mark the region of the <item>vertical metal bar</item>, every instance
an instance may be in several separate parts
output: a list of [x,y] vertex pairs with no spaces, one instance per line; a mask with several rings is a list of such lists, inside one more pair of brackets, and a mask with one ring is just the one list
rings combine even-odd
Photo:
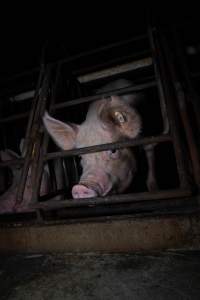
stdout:
[[[17,193],[16,198],[16,206],[17,206],[21,203],[23,199],[23,195],[24,191],[29,168],[31,158],[34,144],[33,139],[30,139],[28,144],[25,143],[24,146],[25,148],[27,144],[27,150],[24,163],[21,174],[21,178]],[[26,137],[31,134],[31,130],[35,112],[37,106],[38,98],[39,91],[41,83],[43,78],[44,71],[44,67],[45,66],[41,65],[41,68],[38,82],[36,91],[35,98],[33,102],[32,108],[30,116],[30,119],[28,123],[28,129],[27,127]]]
[[179,79],[173,63],[173,58],[167,42],[165,37],[163,36],[162,38],[164,46],[164,50],[166,53],[166,57],[168,58],[169,66],[170,71],[174,88],[176,92],[179,107],[180,113],[180,114],[184,128],[187,140],[188,148],[190,153],[194,175],[195,180],[199,187],[200,185],[200,165],[199,152],[196,145],[193,131],[191,126],[187,109],[185,96],[182,85]]
[[30,141],[29,140],[30,133],[32,126],[32,125],[34,118],[35,111],[37,104],[40,90],[42,82],[44,75],[44,64],[42,64],[41,67],[40,74],[39,72],[39,77],[35,91],[35,93],[33,102],[30,114],[28,119],[28,123],[25,136],[23,148],[26,149],[27,149],[27,145],[28,145]]
[[[34,184],[34,188],[32,196],[32,203],[36,203],[37,202],[40,188],[42,177],[43,172],[44,156],[46,153],[47,148],[49,139],[48,135],[45,133],[44,132],[42,145],[40,145],[40,149],[39,156],[37,160],[36,176],[35,177]],[[50,102],[50,109],[48,110],[51,110],[51,106],[54,104],[55,100],[55,96],[58,83],[58,81],[60,74],[60,64],[58,64],[56,70],[56,78],[55,83],[53,88],[51,97]],[[40,107],[40,117],[42,117],[44,113],[46,101],[41,109]],[[49,84],[48,87],[49,89]]]
[[149,28],[148,31],[148,35],[152,53],[152,57],[154,70],[155,75],[157,84],[159,97],[161,109],[162,116],[163,122],[163,134],[167,134],[169,131],[169,122],[167,114],[166,103],[165,95],[163,89],[162,81],[161,80],[161,76],[157,60],[156,53],[156,49],[153,36],[153,32],[152,28]]
[[189,97],[188,97],[194,109],[193,108],[194,113],[196,116],[196,121],[198,125],[198,129],[200,130],[200,98],[197,94],[190,78],[190,73],[187,65],[185,56],[183,50],[183,48],[185,47],[181,46],[181,43],[179,35],[178,35],[176,30],[175,29],[171,32],[173,32],[173,41],[175,44],[175,50],[177,54],[177,59],[179,63],[181,69],[184,76],[185,81],[186,81],[189,92]]
[[155,29],[152,32],[152,36],[153,36],[156,54],[157,59],[160,67],[160,72],[162,80],[163,89],[165,93],[166,97],[166,104],[170,127],[171,129],[171,135],[172,135],[175,154],[180,181],[180,184],[181,188],[190,188],[190,179],[188,171],[188,163],[186,159],[183,154],[185,146],[182,142],[179,131],[179,121],[175,106],[174,105],[174,94],[173,94],[169,80],[169,73],[166,67],[166,63],[164,59],[161,47],[158,39],[157,32]]

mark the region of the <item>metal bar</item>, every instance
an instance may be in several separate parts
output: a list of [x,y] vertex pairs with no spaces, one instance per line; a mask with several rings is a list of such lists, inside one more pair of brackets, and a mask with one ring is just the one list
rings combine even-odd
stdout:
[[156,30],[153,31],[153,36],[156,49],[157,58],[160,65],[160,70],[161,72],[164,91],[166,95],[166,103],[169,120],[170,125],[171,129],[171,135],[172,135],[175,154],[177,165],[178,172],[180,180],[180,184],[182,188],[189,188],[190,186],[190,179],[189,177],[187,161],[183,155],[184,147],[184,146],[180,137],[179,130],[179,121],[176,110],[174,106],[175,103],[174,103],[173,99],[175,98],[171,88],[171,85],[169,81],[169,73],[166,67],[166,63],[165,63],[162,50],[158,39]]
[[165,134],[169,133],[169,123],[167,113],[166,105],[166,101],[162,83],[161,76],[157,60],[156,53],[156,49],[153,37],[152,27],[148,29],[148,34],[151,48],[152,54],[153,63],[154,71],[156,79],[159,96],[160,103],[162,116],[163,122],[163,134]]
[[133,214],[138,217],[151,216],[155,217],[159,215],[180,214],[187,213],[189,208],[190,211],[198,213],[199,211],[196,199],[184,197],[177,199],[178,198],[155,200],[151,200],[132,203],[110,205],[110,206],[84,207],[78,207],[63,209],[63,208],[59,210],[55,208],[56,209],[56,213],[59,218],[59,221],[57,218],[52,221],[44,217],[43,224],[45,225],[76,222],[79,217],[79,223],[81,220],[80,218],[90,218],[86,221],[94,221],[102,215],[101,222],[107,221],[115,215],[126,215],[126,219],[133,216]]
[[137,202],[143,201],[158,200],[163,198],[165,199],[187,197],[191,195],[191,191],[186,189],[186,190],[175,189],[173,190],[162,191],[150,192],[136,193],[132,194],[114,195],[102,197],[89,198],[82,200],[84,199],[70,199],[57,201],[51,200],[45,202],[37,203],[30,207],[32,208],[47,209],[69,207],[82,207],[91,206],[93,207],[101,205],[120,204],[132,203]]
[[200,98],[197,94],[190,78],[190,73],[187,65],[185,56],[183,50],[184,47],[181,47],[181,42],[176,30],[174,28],[173,32],[174,40],[175,46],[176,44],[177,59],[181,68],[182,69],[185,81],[186,81],[189,92],[189,99],[193,107],[193,110],[196,117],[196,121],[198,125],[198,129],[200,130],[200,117],[199,119],[200,111]]
[[99,99],[102,97],[107,97],[113,95],[113,93],[116,95],[121,95],[125,93],[141,91],[141,90],[149,88],[156,86],[156,82],[154,81],[150,81],[150,82],[142,84],[134,85],[136,86],[131,86],[124,88],[119,89],[103,93],[101,93],[91,96],[86,97],[82,97],[78,99],[71,100],[66,102],[59,103],[52,106],[52,110],[55,110],[70,106],[77,105],[82,103],[91,102]]
[[104,78],[115,75],[131,71],[146,67],[148,67],[152,65],[152,61],[151,57],[148,57],[134,61],[130,61],[129,63],[117,65],[117,66],[112,67],[86,74],[82,75],[79,76],[78,79],[81,83],[85,83]]
[[[42,156],[44,148],[42,147],[41,149],[41,143],[42,133],[40,130],[41,122],[41,118],[44,113],[44,112],[46,105],[48,95],[50,79],[52,68],[48,66],[46,73],[46,77],[43,84],[40,101],[37,106],[36,114],[33,125],[35,130],[35,135],[34,139],[35,139],[36,150],[35,154],[33,158],[32,168],[34,173],[33,176],[33,185],[34,187],[32,193],[32,198],[31,203],[37,202],[40,186],[42,177],[43,169],[43,160]],[[49,142],[45,140],[45,143]],[[43,145],[44,147],[44,142]]]
[[127,147],[131,147],[148,144],[158,143],[171,141],[171,137],[168,135],[159,135],[161,136],[152,137],[148,137],[140,139],[135,139],[121,142],[111,143],[99,145],[92,146],[76,149],[70,150],[66,150],[58,152],[48,153],[44,158],[44,160],[48,160],[53,159],[60,157],[67,157],[71,156],[80,155],[97,152],[108,150],[120,149],[121,148]]
[[[47,150],[49,139],[49,137],[46,132],[44,132],[43,141],[40,151],[40,155],[38,156],[36,172],[36,175],[34,183],[34,188],[32,198],[32,203],[33,203],[37,202],[42,178],[43,170],[43,166],[44,162],[43,158]],[[51,107],[55,100],[57,88],[60,74],[60,70],[61,66],[62,65],[58,64],[56,70],[56,76],[55,83],[53,87],[50,102],[50,106],[49,110],[51,111]],[[44,102],[42,107],[40,107],[40,117],[44,114],[45,106],[46,102]],[[47,83],[47,88],[48,90],[49,83]]]
[[41,84],[44,76],[44,66],[42,63],[41,67],[41,71],[39,75],[39,77],[35,91],[34,99],[33,100],[32,107],[31,111],[29,115],[28,125],[26,129],[26,132],[24,142],[23,148],[25,149],[29,148],[26,146],[29,144],[28,141],[34,118],[35,112],[35,111],[37,108],[37,104],[39,100],[38,97],[39,97],[40,89]]
[[[99,94],[87,97],[82,97],[74,100],[70,100],[66,102],[62,102],[57,104],[52,105],[52,111],[66,107],[72,106],[73,105],[77,105],[82,103],[91,102],[97,100],[101,97],[103,96],[106,97],[112,95],[114,91],[115,93],[116,94],[121,95],[121,94],[130,92],[139,91],[148,88],[152,88],[150,87],[156,86],[156,82],[154,80],[150,80],[150,81],[144,84],[139,84],[131,87],[119,89],[104,93],[105,94]],[[0,123],[5,123],[18,120],[19,119],[25,118],[29,116],[30,112],[28,112],[26,113],[14,115],[13,116],[0,119]]]
[[169,48],[167,43],[166,38],[162,37],[165,47],[166,54],[168,58],[169,63],[169,67],[171,74],[172,80],[177,97],[180,113],[181,118],[185,132],[187,141],[188,148],[190,153],[192,164],[194,175],[195,180],[198,186],[200,186],[200,169],[199,150],[195,142],[195,139],[193,131],[191,126],[186,104],[185,94],[183,90],[182,84],[179,79],[175,68],[173,63],[173,59],[172,54]]
[[72,62],[78,59],[88,56],[103,52],[111,49],[117,47],[123,46],[136,41],[141,40],[146,38],[147,36],[146,34],[142,34],[144,35],[137,36],[123,41],[117,42],[112,43],[108,45],[100,47],[99,48],[87,51],[84,52],[79,54],[76,54],[68,58],[62,59],[56,62],[59,63],[65,63]]
[[13,121],[20,120],[18,119],[28,118],[28,117],[30,113],[31,112],[25,112],[27,113],[23,113],[15,115],[9,117],[3,118],[0,119],[0,123],[7,123]]
[[[116,47],[123,46],[132,42],[133,42],[147,38],[145,33],[144,35],[142,35],[128,39],[127,40],[118,42],[112,43],[108,45],[100,47],[99,48],[83,52],[84,53],[73,55],[68,58],[59,60],[55,62],[48,62],[52,65],[54,65],[58,63],[64,63],[71,62],[75,60],[79,59],[83,57],[95,54],[99,52],[100,52],[111,49]],[[40,67],[36,67],[31,70],[20,73],[13,76],[3,81],[4,84],[9,81],[15,80],[21,77],[31,74],[40,70]]]
[[74,70],[73,73],[74,76],[81,76],[81,74],[84,74],[93,72],[97,70],[98,69],[108,68],[110,66],[115,64],[115,65],[120,63],[121,64],[123,63],[121,62],[126,60],[126,61],[130,59],[135,59],[139,57],[149,57],[150,53],[149,49],[144,51],[135,53],[133,53],[129,55],[124,56],[120,56],[120,58],[117,58],[109,60],[108,62],[100,63],[99,64],[88,67],[87,67],[80,69]]
[[[32,109],[33,111],[31,114],[31,119],[30,117],[29,125],[27,129],[27,134],[28,132],[31,136],[28,145],[25,159],[20,182],[17,193],[16,206],[17,206],[21,203],[23,199],[23,195],[25,187],[27,177],[31,159],[33,155],[33,152],[35,141],[36,128],[38,125],[36,121],[35,123],[35,120],[37,113],[38,102],[40,102],[43,100],[43,96],[44,90],[41,90],[41,95],[40,93],[39,98],[34,101],[34,105]],[[38,82],[39,82],[37,88],[39,91],[39,87],[41,83],[42,79],[43,76],[41,75]],[[41,70],[42,75],[44,71],[44,67],[42,64],[41,69]],[[37,92],[36,94],[36,98],[38,98],[38,97]],[[45,82],[45,77],[44,80]]]
[[24,161],[24,158],[17,158],[19,159],[10,160],[2,162],[1,160],[0,164],[0,168],[3,167],[5,167],[15,165],[23,165]]

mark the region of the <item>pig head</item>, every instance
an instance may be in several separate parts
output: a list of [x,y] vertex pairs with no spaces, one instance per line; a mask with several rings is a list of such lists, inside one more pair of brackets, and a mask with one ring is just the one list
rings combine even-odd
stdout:
[[[80,125],[62,122],[53,118],[46,113],[43,118],[44,126],[54,141],[61,149],[66,150],[115,142],[127,139],[133,139],[137,137],[141,130],[141,119],[134,106],[136,95],[118,96],[114,95],[109,97],[98,100],[92,103],[89,108],[85,121]],[[110,193],[119,193],[124,191],[130,184],[136,171],[136,161],[133,152],[128,148],[111,150],[88,154],[81,155],[82,174],[79,183],[72,187],[72,194],[73,198],[87,198],[99,196],[104,196]]]

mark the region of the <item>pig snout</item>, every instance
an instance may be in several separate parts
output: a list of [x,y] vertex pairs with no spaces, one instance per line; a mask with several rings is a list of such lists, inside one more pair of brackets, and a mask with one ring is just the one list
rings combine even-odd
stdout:
[[98,193],[94,190],[91,188],[89,188],[82,184],[79,184],[75,185],[72,189],[72,195],[74,199],[81,198],[88,198],[97,197],[98,195]]
[[100,196],[104,196],[106,194],[111,190],[113,185],[111,179],[109,175],[105,173],[97,174],[93,173],[95,174],[90,174],[85,176],[85,174],[81,177],[80,182],[76,185],[73,186],[72,191],[72,195],[74,199],[81,198],[88,198]]

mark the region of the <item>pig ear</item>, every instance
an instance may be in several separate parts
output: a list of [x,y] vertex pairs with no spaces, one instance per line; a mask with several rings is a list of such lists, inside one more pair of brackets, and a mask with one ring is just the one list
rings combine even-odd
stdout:
[[0,154],[1,160],[5,162],[6,161],[13,160],[21,157],[16,153],[13,151],[9,149],[4,150],[0,151]]
[[67,124],[51,117],[46,111],[45,114],[43,118],[43,122],[46,129],[54,141],[57,145],[59,147],[64,150],[69,150],[73,148],[75,148],[76,141],[76,137],[79,129],[79,126],[75,124]]

